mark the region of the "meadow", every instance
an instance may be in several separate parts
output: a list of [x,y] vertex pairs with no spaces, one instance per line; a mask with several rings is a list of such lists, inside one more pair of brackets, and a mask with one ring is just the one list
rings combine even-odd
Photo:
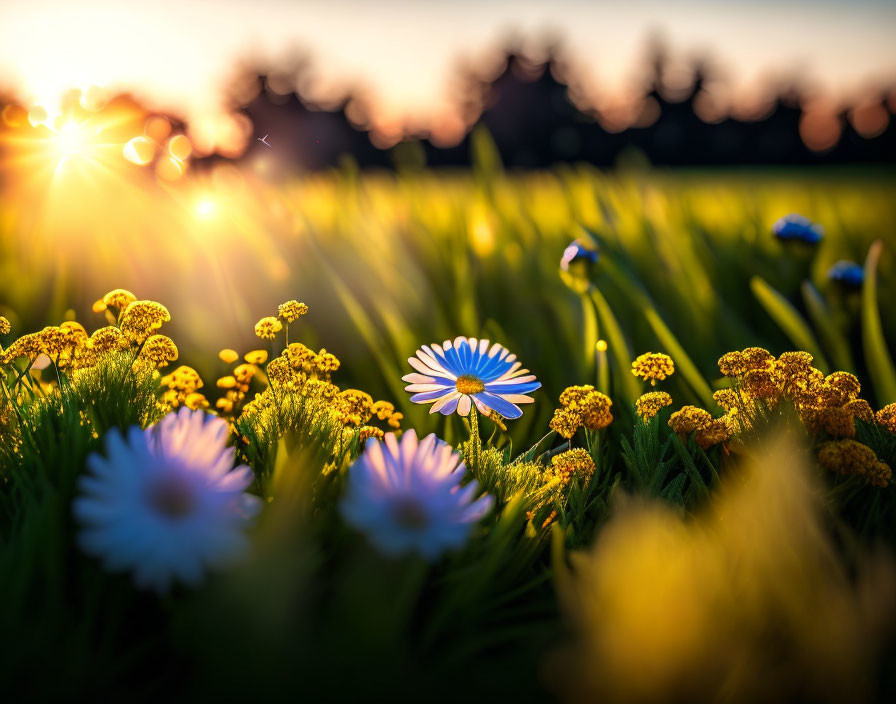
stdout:
[[[892,656],[894,493],[890,469],[896,465],[896,307],[896,177],[888,171],[659,171],[632,163],[612,173],[574,165],[543,172],[505,172],[483,134],[472,172],[436,172],[401,164],[396,174],[360,173],[354,167],[274,183],[224,164],[165,186],[135,173],[55,174],[49,182],[11,181],[0,203],[0,312],[11,328],[0,336],[4,397],[1,451],[0,557],[4,677],[50,692],[75,686],[118,695],[138,685],[146,695],[244,691],[336,696],[388,690],[397,699],[501,698],[630,701],[872,698],[894,686],[884,662]],[[71,508],[109,475],[123,446],[118,431],[185,434],[191,413],[224,417],[231,461],[249,466],[241,486],[255,516],[240,561],[227,568],[175,571],[171,582],[107,552],[81,535],[88,511]],[[387,518],[370,513],[375,490],[353,479],[377,464],[384,433],[433,434],[459,451],[468,471],[455,477],[468,503],[459,534],[401,544],[401,528],[420,529],[420,506],[404,507],[394,533],[382,535]],[[458,365],[504,347],[535,375],[503,378],[521,417],[496,401],[446,415],[429,412],[444,364],[464,401]],[[818,242],[775,236],[776,222],[798,212],[824,228]],[[854,262],[851,279],[831,272],[840,260]],[[164,506],[180,512],[182,495],[164,495]]]

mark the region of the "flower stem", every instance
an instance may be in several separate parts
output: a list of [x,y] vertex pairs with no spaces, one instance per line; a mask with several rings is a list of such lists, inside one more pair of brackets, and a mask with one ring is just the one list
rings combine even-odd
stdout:
[[478,425],[478,415],[475,403],[472,404],[469,416],[471,439],[471,453],[470,451],[472,469],[478,470],[481,450],[481,442]]

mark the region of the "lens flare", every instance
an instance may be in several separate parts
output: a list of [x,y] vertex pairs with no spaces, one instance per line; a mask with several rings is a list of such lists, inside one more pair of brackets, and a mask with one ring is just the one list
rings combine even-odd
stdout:
[[82,125],[72,122],[66,122],[55,135],[53,139],[56,150],[59,155],[61,160],[69,158],[89,155],[92,146],[91,141],[91,136],[88,131]]

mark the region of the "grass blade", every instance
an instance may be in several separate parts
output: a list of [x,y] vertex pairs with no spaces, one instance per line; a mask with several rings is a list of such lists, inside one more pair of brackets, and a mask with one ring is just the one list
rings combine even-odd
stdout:
[[826,374],[830,371],[830,366],[809,326],[795,308],[785,297],[759,276],[754,276],[750,282],[750,287],[755,297],[779,327],[783,331],[798,350],[806,351],[813,355],[815,367]]
[[896,370],[887,349],[877,302],[877,267],[884,244],[878,239],[870,246],[864,268],[864,284],[862,292],[862,341],[866,361],[873,384],[878,403],[882,406],[896,401]]

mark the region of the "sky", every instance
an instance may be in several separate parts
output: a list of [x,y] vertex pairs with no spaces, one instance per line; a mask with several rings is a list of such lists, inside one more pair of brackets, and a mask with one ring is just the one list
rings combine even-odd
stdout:
[[304,50],[315,77],[312,91],[322,97],[351,86],[362,86],[379,125],[424,124],[449,112],[452,80],[462,62],[481,65],[499,42],[514,34],[534,43],[547,36],[560,36],[597,104],[623,98],[641,71],[648,38],[661,32],[678,61],[709,54],[724,77],[731,100],[750,100],[769,78],[801,77],[826,99],[840,100],[896,77],[896,0],[855,0],[839,3],[828,0],[631,0],[624,2],[593,0],[400,0],[311,2],[283,0],[158,0],[139,2],[103,0],[0,0],[0,88],[12,88],[28,101],[51,109],[64,89],[97,85],[130,90],[157,107],[180,113],[192,121],[212,123],[226,113],[224,90],[238,60],[251,58],[282,66]]

